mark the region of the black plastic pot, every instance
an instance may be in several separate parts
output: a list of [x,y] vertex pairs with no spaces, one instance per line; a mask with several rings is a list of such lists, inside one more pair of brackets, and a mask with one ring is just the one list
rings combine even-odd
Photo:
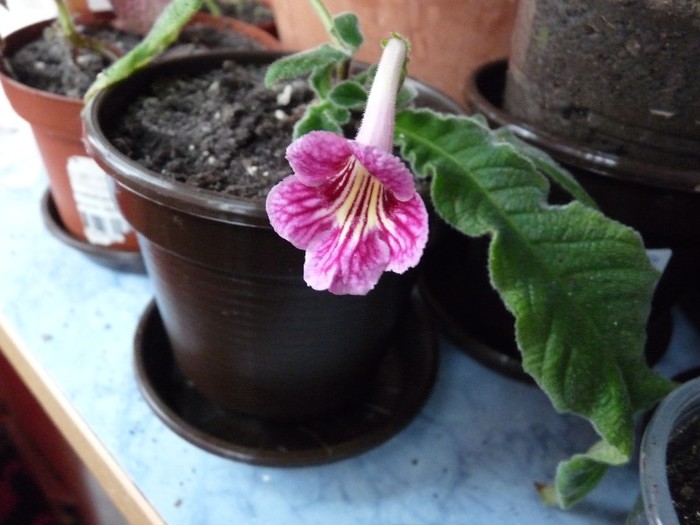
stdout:
[[[304,253],[279,237],[272,229],[262,204],[163,180],[158,174],[147,171],[118,151],[107,137],[134,96],[160,74],[197,72],[220,65],[224,59],[264,64],[280,55],[260,53],[214,53],[194,59],[183,57],[147,69],[99,95],[89,104],[85,118],[86,140],[90,152],[114,179],[116,196],[123,214],[137,232],[149,275],[153,279],[157,310],[179,369],[196,390],[221,408],[264,421],[307,421],[360,405],[370,394],[377,371],[412,306],[410,295],[415,282],[415,271],[400,275],[386,274],[367,296],[338,296],[310,289],[302,279]],[[431,388],[435,366],[427,366],[418,384],[409,416],[414,416]],[[421,86],[421,101],[445,111],[459,111],[459,106],[440,94]],[[434,343],[420,350],[433,356]],[[410,418],[404,413],[400,426],[406,423]]]

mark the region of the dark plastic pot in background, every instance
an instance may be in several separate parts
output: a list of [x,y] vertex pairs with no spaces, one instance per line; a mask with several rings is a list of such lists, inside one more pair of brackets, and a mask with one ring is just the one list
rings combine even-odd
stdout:
[[[264,419],[301,420],[322,416],[361,400],[404,311],[410,306],[409,296],[416,277],[413,271],[403,275],[386,274],[367,296],[338,296],[310,289],[301,278],[304,254],[273,232],[262,203],[254,203],[164,180],[121,154],[107,138],[124,108],[151,79],[161,74],[193,72],[215,67],[227,58],[266,64],[277,56],[267,53],[216,53],[199,58],[170,61],[145,70],[94,98],[86,114],[86,139],[90,152],[115,180],[116,197],[125,217],[138,233],[148,271],[154,284],[156,302],[178,366],[203,394],[223,407]],[[458,106],[435,92],[430,100],[444,110],[458,110]]]
[[516,120],[528,123],[537,129],[608,154],[668,168],[684,168],[697,171],[700,161],[700,94],[696,60],[700,53],[700,12],[695,1],[612,2],[608,0],[520,0],[515,23],[504,96],[504,107]]

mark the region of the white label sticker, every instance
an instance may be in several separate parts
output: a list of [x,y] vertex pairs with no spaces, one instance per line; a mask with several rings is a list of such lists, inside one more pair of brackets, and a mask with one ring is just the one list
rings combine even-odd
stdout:
[[119,211],[110,191],[108,175],[100,168],[94,160],[88,157],[73,156],[68,159],[67,168],[69,178],[73,193],[83,225],[85,235],[91,244],[103,245],[125,242],[125,234],[132,230]]
[[646,252],[649,259],[651,263],[654,268],[663,273],[671,258],[672,254],[672,249],[647,249]]

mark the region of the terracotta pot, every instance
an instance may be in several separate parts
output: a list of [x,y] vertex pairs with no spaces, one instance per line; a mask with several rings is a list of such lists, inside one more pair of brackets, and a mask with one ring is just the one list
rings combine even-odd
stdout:
[[247,36],[261,44],[265,49],[272,50],[282,50],[282,43],[277,39],[269,29],[251,24],[229,17],[217,17],[204,12],[201,12],[196,14],[192,21],[207,24],[219,30],[223,31],[227,30]]
[[[516,10],[516,0],[432,0],[428,2],[407,2],[403,0],[325,0],[325,4],[333,15],[349,10],[358,15],[365,41],[356,58],[375,64],[381,52],[380,41],[387,38],[392,31],[408,37],[412,44],[410,69],[413,76],[442,91],[455,100],[460,100],[464,80],[474,68],[485,61],[507,56],[510,48],[510,38]],[[308,1],[271,0],[279,37],[285,49],[298,50],[309,48],[328,41],[327,33]]]
[[[80,114],[84,106],[82,100],[57,95],[32,88],[13,79],[8,73],[4,64],[0,64],[0,81],[13,109],[30,124],[49,177],[50,190],[62,224],[71,235],[80,241],[92,245],[105,246],[117,251],[138,251],[136,235],[122,218],[116,204],[111,201],[108,178],[87,154],[81,140],[82,130]],[[217,18],[203,13],[195,16],[194,22],[209,24],[220,30],[227,29],[249,36],[269,49],[280,49],[279,41],[260,28],[233,19]],[[7,36],[4,54],[9,55],[40,36],[43,30],[54,21],[48,20],[30,25]],[[113,17],[110,13],[101,12],[82,15],[79,22],[90,25],[105,24]]]
[[696,64],[700,51],[700,13],[695,2],[641,0],[630,2],[612,2],[608,0],[521,0],[513,34],[513,46],[506,83],[504,106],[515,118],[545,132],[618,157],[634,159],[667,167],[683,167],[697,170],[700,160],[700,87]]
[[[676,510],[668,477],[669,453],[669,446],[679,429],[694,419],[700,418],[700,377],[686,382],[666,397],[656,409],[644,432],[640,448],[640,496],[635,507],[628,517],[626,525],[679,525],[681,521]],[[687,460],[694,464],[689,451]]]
[[[121,154],[107,138],[127,105],[151,79],[163,73],[200,71],[217,66],[226,58],[268,64],[275,55],[260,53],[237,54],[229,53],[166,62],[144,71],[96,97],[88,107],[85,124],[88,149],[114,179],[117,199],[126,217],[138,233],[148,271],[153,281],[157,306],[179,368],[200,392],[222,407],[267,419],[306,419],[324,415],[361,400],[405,308],[415,279],[412,272],[400,276],[388,273],[368,296],[338,296],[310,289],[301,278],[304,253],[278,237],[269,224],[263,203],[246,201],[210,191],[194,191],[190,186],[166,181]],[[459,110],[457,105],[430,91],[433,103],[446,110]]]
[[[110,200],[107,185],[107,178],[88,156],[81,141],[81,126],[80,113],[83,107],[83,101],[34,89],[15,80],[8,74],[5,64],[0,64],[0,82],[13,109],[24,119],[29,122],[48,174],[51,192],[62,223],[71,235],[81,241],[110,247],[116,250],[138,251],[135,235],[121,217],[115,204]],[[40,36],[43,31],[53,20],[32,24],[7,36],[4,54],[9,55]],[[103,23],[108,19],[103,13],[83,22]],[[106,227],[110,224],[116,224],[113,228]]]

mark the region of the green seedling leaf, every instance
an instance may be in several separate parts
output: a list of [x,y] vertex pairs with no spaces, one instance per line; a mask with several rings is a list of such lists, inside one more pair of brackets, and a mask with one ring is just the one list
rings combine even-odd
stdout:
[[353,54],[362,44],[364,39],[360,30],[358,17],[353,13],[342,13],[332,18],[332,25],[330,31],[331,36],[336,38],[339,43],[347,47]]
[[371,87],[371,85],[376,74],[377,66],[378,65],[374,64],[360,71],[353,75],[353,81],[360,83],[368,92]]
[[281,80],[293,79],[310,74],[317,68],[323,68],[330,65],[334,65],[350,58],[347,54],[337,48],[327,44],[323,44],[318,47],[281,58],[272,63],[266,71],[265,84],[269,87]]
[[177,39],[181,29],[201,8],[203,0],[173,0],[163,11],[156,20],[152,28],[140,43],[133,49],[100,73],[85,95],[87,101],[99,91],[129,76],[138,69],[145,66]]
[[[579,414],[592,423],[603,443],[561,465],[554,487],[558,504],[569,507],[589,491],[609,465],[629,462],[633,448],[635,415],[666,395],[675,386],[649,369],[644,359],[645,327],[658,274],[649,263],[641,238],[635,231],[608,218],[593,207],[576,201],[561,206],[547,203],[551,171],[560,169],[552,162],[488,129],[483,120],[464,116],[441,115],[425,110],[404,110],[397,115],[396,138],[402,153],[417,174],[432,178],[432,200],[441,218],[470,237],[490,235],[489,270],[492,283],[515,318],[516,338],[525,369],[549,397],[557,411]],[[568,179],[562,172],[553,177],[557,182]]]
[[328,94],[328,99],[337,105],[345,108],[356,109],[363,109],[366,103],[368,94],[366,90],[360,83],[351,80],[338,83]]
[[295,139],[304,135],[309,132],[321,130],[330,131],[337,134],[342,134],[342,130],[341,125],[338,121],[336,111],[338,109],[328,102],[322,102],[308,107],[303,117],[296,123],[293,134]]
[[333,86],[333,81],[334,79],[333,74],[336,69],[335,64],[328,64],[323,66],[317,67],[313,70],[309,78],[309,84],[318,98],[323,99],[327,98]]

